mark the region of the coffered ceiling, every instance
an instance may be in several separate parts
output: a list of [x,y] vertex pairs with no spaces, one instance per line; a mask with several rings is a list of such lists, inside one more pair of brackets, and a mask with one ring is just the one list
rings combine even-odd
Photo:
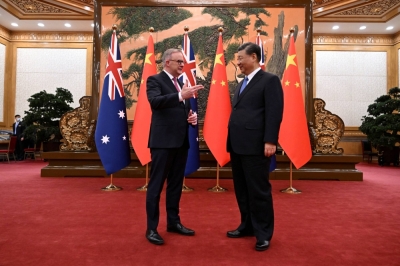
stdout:
[[[327,33],[382,34],[393,34],[400,31],[400,0],[313,0],[313,11],[314,33]],[[0,0],[0,25],[12,31],[91,31],[94,15],[94,0]],[[340,27],[336,31],[332,30],[332,25],[337,25]],[[155,3],[155,0],[141,0],[140,2],[150,2]],[[70,29],[64,26],[65,22],[71,24]],[[367,27],[363,32],[359,28],[363,25]],[[385,30],[389,26],[393,26],[393,30]],[[11,26],[12,22],[17,23],[19,26]],[[45,25],[41,27],[37,25],[39,22]]]

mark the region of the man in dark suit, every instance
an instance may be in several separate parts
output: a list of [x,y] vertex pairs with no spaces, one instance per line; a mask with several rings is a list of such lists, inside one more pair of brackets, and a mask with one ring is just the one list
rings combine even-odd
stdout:
[[197,114],[190,111],[190,99],[198,89],[204,88],[200,85],[189,87],[180,83],[177,78],[182,72],[184,65],[184,59],[181,50],[177,49],[169,49],[162,55],[163,71],[156,75],[150,76],[147,81],[147,95],[152,111],[151,125],[148,145],[150,149],[152,162],[150,173],[150,179],[147,190],[146,201],[147,225],[146,237],[151,243],[159,245],[164,243],[164,241],[157,231],[159,220],[159,206],[160,196],[165,180],[167,180],[166,197],[167,225],[167,231],[190,236],[195,235],[194,231],[182,225],[179,216],[179,206],[189,145],[188,134],[188,125],[197,125]]
[[23,146],[24,137],[23,133],[25,129],[25,126],[21,119],[20,115],[16,114],[18,115],[15,115],[15,122],[12,127],[13,129],[13,135],[17,137],[16,148],[15,152],[16,156],[19,161],[24,159],[24,144]]
[[274,215],[269,172],[270,156],[275,154],[279,131],[283,110],[283,92],[280,80],[277,76],[262,70],[259,65],[261,54],[259,46],[249,42],[241,45],[238,49],[238,65],[245,78],[237,87],[232,102],[232,111],[229,122],[227,148],[230,153],[234,186],[237,201],[241,217],[241,222],[237,229],[227,232],[227,237],[236,238],[247,236],[256,236],[255,250],[260,251],[268,249],[274,231]]

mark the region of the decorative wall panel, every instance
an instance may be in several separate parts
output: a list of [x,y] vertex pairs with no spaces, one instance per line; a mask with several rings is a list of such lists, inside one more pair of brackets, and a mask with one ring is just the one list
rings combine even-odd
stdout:
[[5,55],[6,47],[5,45],[0,43],[0,122],[3,122],[4,120],[4,95],[5,87],[4,89],[5,75]]
[[378,97],[387,92],[387,56],[386,52],[365,52],[343,51],[316,51],[316,64],[315,68],[316,86],[316,98],[322,98],[326,103],[326,108],[341,117],[347,127],[357,127],[361,125],[361,120],[362,116],[366,115],[368,106]]
[[16,88],[15,111],[23,117],[24,111],[29,109],[29,104],[26,100],[33,94],[45,90],[49,93],[55,93],[56,87],[61,87],[67,89],[73,94],[74,103],[70,105],[75,108],[79,106],[79,99],[86,94],[86,57],[87,49],[64,49],[30,48],[17,48],[16,77]]

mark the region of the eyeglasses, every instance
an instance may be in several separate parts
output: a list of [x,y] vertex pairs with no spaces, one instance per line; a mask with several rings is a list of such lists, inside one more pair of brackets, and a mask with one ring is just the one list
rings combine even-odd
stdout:
[[241,62],[247,58],[248,57],[239,57],[238,56],[237,61]]
[[184,61],[180,60],[174,60],[170,59],[169,61],[174,61],[178,63],[179,65],[183,65],[186,63]]

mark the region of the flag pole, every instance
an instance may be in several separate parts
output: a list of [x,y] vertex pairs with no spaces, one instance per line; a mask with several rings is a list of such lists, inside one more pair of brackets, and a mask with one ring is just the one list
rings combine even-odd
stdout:
[[[192,52],[194,53],[190,42],[185,42],[185,40],[189,40],[188,34],[189,28],[188,26],[184,26],[184,40],[182,44],[182,46],[178,47],[181,49],[184,56],[186,62],[190,61],[192,60],[191,55]],[[184,177],[182,188],[182,192],[190,192],[194,190],[193,188],[188,187],[185,183],[186,177]],[[190,143],[190,147],[188,151],[189,157],[188,155],[187,163],[191,159],[193,159],[191,157],[192,147],[198,154],[198,143],[197,141],[196,150]],[[196,79],[195,74],[194,76],[192,71],[193,82],[195,83],[190,82],[190,86],[195,86],[196,84]],[[197,112],[197,100],[196,100],[195,105],[195,109],[192,102],[190,99],[193,110],[193,111]],[[189,141],[191,144],[192,138],[190,134],[194,132],[189,131]],[[198,129],[196,124],[196,128],[197,132],[194,136],[198,139]],[[185,69],[182,71],[186,72],[187,77],[186,81],[189,80],[189,76]],[[194,100],[197,97],[196,92],[193,96]],[[185,83],[185,79],[183,79],[183,83]],[[185,174],[186,172],[186,167],[185,169]],[[196,66],[196,64],[193,65]]]
[[184,179],[182,189],[183,192],[190,192],[194,190],[194,189],[189,187],[185,185],[185,176]]
[[113,174],[111,174],[110,177],[110,185],[107,186],[101,189],[104,191],[117,191],[122,190],[122,187],[115,186],[112,181],[113,179]]
[[147,191],[148,183],[149,170],[148,163],[146,165],[146,174],[145,185],[142,186],[136,189],[139,191]]
[[297,189],[292,187],[292,173],[293,175],[292,168],[292,161],[290,161],[290,183],[288,188],[280,190],[280,192],[284,193],[293,194],[300,194],[301,192],[302,191],[298,190]]
[[216,186],[213,187],[208,189],[208,191],[213,192],[224,192],[228,190],[220,186],[219,185],[219,165],[217,161],[217,175],[216,182],[217,182]]

